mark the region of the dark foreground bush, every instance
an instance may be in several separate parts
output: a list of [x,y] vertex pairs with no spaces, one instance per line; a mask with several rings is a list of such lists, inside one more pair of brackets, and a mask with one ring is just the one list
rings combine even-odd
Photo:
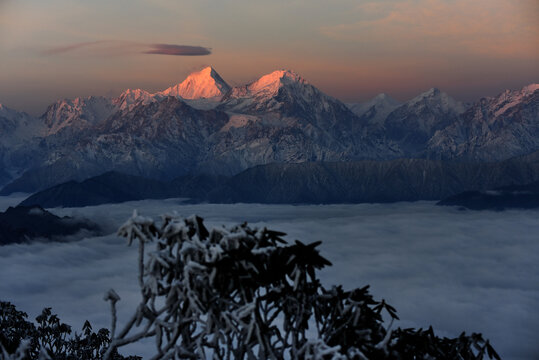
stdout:
[[[104,329],[94,332],[90,323],[86,321],[80,334],[76,333],[72,335],[71,327],[60,320],[56,315],[52,313],[50,308],[45,308],[40,315],[36,317],[36,323],[28,322],[26,313],[17,310],[15,306],[8,302],[0,302],[0,351],[0,359],[54,359],[62,360],[93,359],[101,359],[103,354],[110,344],[109,330]],[[110,358],[116,360],[133,360],[142,359],[139,357],[124,357],[113,351]]]
[[[321,286],[315,271],[331,264],[316,250],[319,243],[305,244],[297,241],[291,246],[283,240],[284,233],[263,229],[254,229],[245,224],[227,229],[223,227],[208,231],[199,217],[183,218],[165,215],[160,223],[135,215],[119,229],[119,235],[139,244],[139,280],[142,301],[122,328],[117,330],[116,307],[120,297],[111,289],[104,298],[110,302],[112,316],[111,337],[105,329],[100,337],[86,328],[84,352],[77,359],[120,359],[117,348],[149,337],[155,339],[155,359],[434,359],[500,359],[489,343],[478,334],[463,335],[453,339],[437,337],[432,330],[392,329],[393,320],[397,319],[396,310],[384,301],[375,301],[365,286],[348,292],[339,286],[327,289]],[[35,339],[23,327],[16,336],[11,335],[9,328],[2,327],[2,336],[8,339],[4,346],[11,354],[21,338]],[[41,340],[29,356],[36,358],[40,346],[54,355],[57,347]],[[154,242],[156,249],[145,257],[145,245]],[[384,323],[383,314],[390,319],[389,325]],[[93,337],[101,340],[88,342]]]

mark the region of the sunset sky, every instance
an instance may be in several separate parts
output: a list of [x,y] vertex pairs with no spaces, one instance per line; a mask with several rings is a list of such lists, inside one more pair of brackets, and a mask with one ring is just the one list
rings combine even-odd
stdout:
[[212,65],[231,86],[246,83],[276,69],[292,69],[325,92],[346,101],[364,101],[383,91],[400,100],[405,100],[431,87],[437,87],[460,100],[471,101],[485,95],[494,95],[507,88],[518,88],[539,80],[539,2],[535,0],[371,0],[203,0],[189,1],[165,0],[0,0],[0,103],[38,115],[55,99],[94,95],[116,95],[126,88],[142,88],[151,92],[164,89],[183,80],[187,74],[206,65]]

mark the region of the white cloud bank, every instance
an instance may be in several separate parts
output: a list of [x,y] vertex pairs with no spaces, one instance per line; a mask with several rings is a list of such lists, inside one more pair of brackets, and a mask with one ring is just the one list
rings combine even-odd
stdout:
[[[322,254],[335,264],[319,273],[325,285],[343,283],[348,289],[369,284],[376,299],[384,298],[397,308],[401,320],[397,325],[403,327],[427,327],[432,324],[439,335],[458,336],[461,331],[482,333],[491,340],[503,359],[529,359],[539,357],[539,347],[536,340],[539,325],[539,211],[482,212],[458,211],[452,208],[436,207],[431,203],[415,203],[309,206],[267,205],[179,205],[177,200],[149,201],[76,209],[53,209],[57,215],[82,215],[98,221],[105,221],[110,232],[128,218],[135,207],[144,215],[155,215],[176,210],[181,215],[200,214],[213,226],[247,221],[255,226],[264,226],[287,232],[289,241],[299,239],[306,242],[322,239]],[[102,299],[103,293],[112,286],[121,297],[119,318],[125,320],[138,301],[136,278],[136,249],[127,247],[122,239],[110,235],[69,243],[11,245],[0,248],[0,298],[14,303],[33,318],[46,306],[51,306],[61,319],[79,330],[86,318],[96,327],[109,326],[108,305]],[[140,346],[130,351],[134,354],[144,348]]]

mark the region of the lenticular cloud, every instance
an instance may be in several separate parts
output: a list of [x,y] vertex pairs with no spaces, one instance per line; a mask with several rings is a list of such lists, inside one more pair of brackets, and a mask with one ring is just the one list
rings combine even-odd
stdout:
[[212,52],[210,48],[199,46],[171,44],[156,43],[150,44],[119,40],[100,40],[94,41],[74,43],[45,49],[40,53],[43,55],[59,55],[67,53],[82,51],[86,53],[104,55],[102,56],[113,55],[152,54],[162,55],[185,56],[201,56],[210,55]]
[[200,56],[207,55],[211,54],[211,49],[199,46],[178,45],[170,44],[151,44],[149,50],[143,51],[144,54],[159,54],[164,55],[187,56]]

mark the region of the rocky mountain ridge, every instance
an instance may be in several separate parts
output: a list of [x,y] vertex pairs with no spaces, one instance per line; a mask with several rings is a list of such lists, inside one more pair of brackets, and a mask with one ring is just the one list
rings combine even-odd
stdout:
[[[518,91],[506,92],[495,98],[481,100],[466,111],[464,106],[437,89],[432,89],[403,104],[399,104],[387,96],[380,96],[363,106],[347,105],[325,94],[293,71],[285,70],[274,71],[247,85],[231,88],[213,68],[209,67],[189,76],[185,81],[164,91],[152,94],[140,89],[126,91],[116,98],[92,97],[58,101],[50,106],[40,119],[11,114],[8,119],[0,113],[0,128],[12,128],[10,122],[38,124],[25,133],[29,140],[11,142],[0,135],[0,179],[4,184],[11,179],[17,180],[2,190],[4,194],[13,191],[34,191],[69,180],[81,180],[111,170],[161,179],[169,179],[186,174],[206,173],[232,175],[253,166],[275,162],[292,163],[318,161],[333,161],[384,160],[405,157],[447,159],[500,160],[539,150],[537,104],[539,92],[535,84]],[[477,148],[478,141],[487,151],[470,151],[465,149]],[[506,147],[493,159],[491,153],[498,147]],[[487,133],[480,136],[475,135],[481,129]]]
[[428,142],[427,151],[430,157],[445,159],[460,159],[486,161],[495,161],[525,154],[539,147],[539,84],[532,84],[520,90],[508,90],[495,97],[482,99],[475,103],[454,122],[434,135]]

